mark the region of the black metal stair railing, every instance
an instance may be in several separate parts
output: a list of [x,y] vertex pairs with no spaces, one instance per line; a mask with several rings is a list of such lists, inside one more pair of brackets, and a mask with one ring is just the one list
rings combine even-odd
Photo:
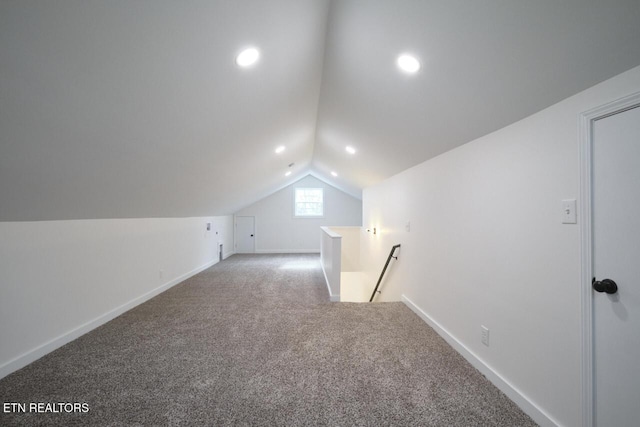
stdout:
[[369,301],[370,302],[372,302],[374,298],[376,293],[381,293],[378,290],[380,284],[386,271],[392,257],[393,258],[397,260],[397,256],[393,256],[396,249],[401,247],[400,246],[402,245],[398,244],[393,246],[382,271],[378,281],[373,292]]

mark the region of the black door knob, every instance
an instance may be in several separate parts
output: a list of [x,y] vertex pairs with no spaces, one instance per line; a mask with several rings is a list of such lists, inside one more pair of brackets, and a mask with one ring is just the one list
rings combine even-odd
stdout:
[[618,286],[613,280],[609,279],[605,279],[601,281],[597,281],[594,277],[592,280],[592,285],[594,290],[601,293],[604,292],[608,294],[615,294],[618,290]]
[[254,234],[251,234],[250,237],[254,237]]

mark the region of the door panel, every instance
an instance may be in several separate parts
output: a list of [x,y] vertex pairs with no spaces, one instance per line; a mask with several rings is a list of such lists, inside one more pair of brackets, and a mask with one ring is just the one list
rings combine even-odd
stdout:
[[245,216],[238,216],[236,219],[236,253],[255,253],[255,217]]
[[640,419],[640,107],[632,109],[595,121],[593,129],[593,218],[593,269],[596,280],[611,279],[618,284],[618,292],[614,294],[593,291],[593,320],[595,419],[595,426],[637,426]]

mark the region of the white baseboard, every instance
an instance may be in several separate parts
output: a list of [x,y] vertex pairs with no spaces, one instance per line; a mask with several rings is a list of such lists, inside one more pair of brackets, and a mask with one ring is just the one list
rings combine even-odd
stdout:
[[237,252],[234,251],[229,251],[231,252],[223,253],[223,260],[224,260],[233,255]]
[[0,379],[24,367],[51,352],[115,318],[125,312],[165,291],[192,276],[216,264],[219,260],[215,259],[156,288],[138,297],[103,314],[98,317],[23,354],[7,362],[0,366]]
[[260,249],[255,251],[255,253],[264,254],[287,254],[292,253],[290,254],[299,253],[309,253],[320,254],[320,249],[266,249]]
[[448,331],[421,309],[406,296],[402,294],[402,302],[406,305],[441,336],[450,345],[489,380],[492,383],[513,401],[528,415],[537,423],[541,426],[546,427],[556,427],[561,425],[557,422],[534,403],[528,399],[525,395],[489,366],[463,344],[449,333]]

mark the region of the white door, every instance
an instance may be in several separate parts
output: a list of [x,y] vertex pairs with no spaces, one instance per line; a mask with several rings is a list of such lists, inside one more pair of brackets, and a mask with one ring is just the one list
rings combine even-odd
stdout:
[[238,216],[236,219],[236,253],[255,253],[255,217],[249,216]]
[[[593,274],[596,278],[599,291],[609,287],[604,293],[593,290],[593,344],[595,425],[599,427],[640,426],[640,106],[596,121],[593,125],[592,178]],[[613,293],[613,285],[603,279],[609,279],[617,283],[617,292]]]

